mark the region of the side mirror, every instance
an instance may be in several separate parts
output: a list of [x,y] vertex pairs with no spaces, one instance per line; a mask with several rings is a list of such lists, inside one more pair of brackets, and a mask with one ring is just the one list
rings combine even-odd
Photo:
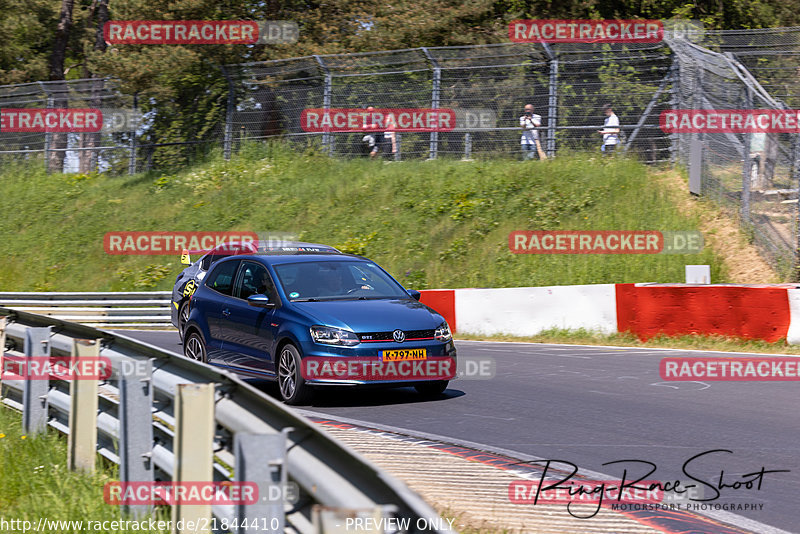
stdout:
[[416,290],[408,289],[407,291],[411,297],[418,301],[420,300],[421,296],[421,292],[420,292]]
[[267,296],[262,294],[253,294],[247,298],[247,301],[250,306],[266,308],[274,307],[276,305],[271,302]]
[[180,263],[184,265],[191,265],[191,259],[189,253],[187,249],[183,249],[180,259]]

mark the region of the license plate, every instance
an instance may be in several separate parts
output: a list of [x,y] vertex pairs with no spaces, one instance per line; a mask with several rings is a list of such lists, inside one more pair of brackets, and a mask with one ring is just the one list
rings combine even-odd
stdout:
[[425,348],[417,348],[415,349],[409,349],[389,350],[381,351],[381,356],[383,361],[421,360],[427,359],[427,353]]

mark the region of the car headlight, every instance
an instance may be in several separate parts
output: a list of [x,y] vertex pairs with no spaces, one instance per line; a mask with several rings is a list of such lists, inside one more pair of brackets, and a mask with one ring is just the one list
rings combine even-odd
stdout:
[[354,332],[348,330],[326,326],[311,326],[310,331],[313,340],[318,343],[334,345],[354,346],[361,342]]
[[434,334],[434,338],[438,341],[446,342],[452,340],[452,335],[449,326],[446,321],[436,329]]

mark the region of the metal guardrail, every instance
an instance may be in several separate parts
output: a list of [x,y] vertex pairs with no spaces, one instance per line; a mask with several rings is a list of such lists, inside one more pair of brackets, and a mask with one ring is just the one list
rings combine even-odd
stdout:
[[[111,361],[112,375],[98,384],[94,394],[97,436],[90,458],[95,452],[120,465],[121,482],[148,480],[194,480],[176,472],[192,462],[180,461],[186,447],[213,447],[213,480],[255,480],[261,486],[285,479],[297,485],[297,500],[292,504],[282,503],[286,531],[299,533],[344,532],[343,524],[331,531],[331,517],[373,513],[372,517],[393,517],[410,521],[406,532],[453,532],[437,525],[438,514],[415,493],[375,465],[353,453],[302,416],[228,372],[180,356],[125,336],[32,313],[0,307],[0,342],[5,338],[5,357],[76,356],[78,340],[96,340],[96,355]],[[23,427],[41,430],[47,425],[69,436],[71,452],[86,433],[69,431],[84,410],[74,409],[80,380],[2,380],[0,390],[2,403],[23,412]],[[213,410],[188,410],[190,420],[182,426],[180,413],[188,408],[180,396],[185,384],[206,384],[213,396]],[[264,510],[258,503],[248,512],[248,506],[215,505],[210,508],[215,518],[228,520],[250,518]],[[213,443],[199,442],[191,437],[206,416],[210,416]],[[143,510],[129,509],[134,515]]]
[[157,291],[147,292],[0,292],[0,305],[19,310],[102,328],[171,328],[170,313],[170,305],[171,291]]

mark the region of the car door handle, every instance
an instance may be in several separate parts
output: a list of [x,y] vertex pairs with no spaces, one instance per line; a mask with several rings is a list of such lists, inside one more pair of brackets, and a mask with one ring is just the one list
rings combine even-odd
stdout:
[[223,316],[227,318],[230,314],[230,310],[228,309],[223,309],[222,312]]

